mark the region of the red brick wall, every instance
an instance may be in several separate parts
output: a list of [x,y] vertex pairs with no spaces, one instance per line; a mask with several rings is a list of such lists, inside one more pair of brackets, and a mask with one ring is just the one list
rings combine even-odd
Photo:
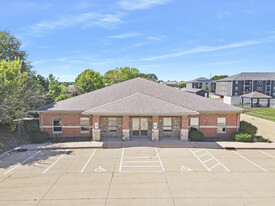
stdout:
[[[88,116],[83,115],[79,114],[53,114],[49,113],[47,114],[40,114],[39,116],[40,122],[40,126],[53,126],[53,118],[57,117],[58,118],[62,118],[62,126],[76,126],[80,126],[80,119],[81,117],[85,117],[87,118]],[[60,137],[90,137],[92,134],[92,129],[91,127],[89,133],[81,133],[80,131],[80,127],[78,128],[65,128],[63,127],[62,130],[62,134],[61,132]],[[44,131],[48,132],[50,136],[54,136],[55,135],[53,132],[53,128],[43,128],[43,132]],[[90,126],[93,126],[93,121],[92,117],[89,117],[90,120]]]
[[226,128],[226,133],[217,133],[217,128],[203,128],[203,126],[217,126],[217,118],[220,117],[226,117],[226,126],[237,126],[237,121],[239,121],[238,114],[198,114],[200,115],[192,116],[193,117],[199,117],[199,121],[200,131],[203,132],[206,137],[213,137],[230,136],[230,134],[234,131],[236,131],[236,128]]
[[129,129],[129,116],[123,116],[123,129]]
[[159,127],[158,116],[152,116],[152,127],[154,130],[154,123],[157,123],[157,128],[156,129],[160,128]]
[[188,129],[188,125],[189,119],[187,116],[182,116],[181,127],[181,129]]

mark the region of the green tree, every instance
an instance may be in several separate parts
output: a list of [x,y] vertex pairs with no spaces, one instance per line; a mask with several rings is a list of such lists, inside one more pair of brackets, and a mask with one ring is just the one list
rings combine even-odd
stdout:
[[25,117],[28,113],[29,110],[37,107],[45,103],[45,95],[43,95],[41,86],[32,81],[32,79],[27,72],[22,71],[22,62],[19,58],[13,61],[0,60],[0,124],[10,124],[14,129],[14,119],[19,118]]
[[120,67],[121,68],[116,68],[112,70],[109,70],[104,74],[103,79],[104,83],[108,84],[109,85],[116,84],[116,83],[139,77],[150,80],[154,81],[158,81],[158,77],[155,74],[151,73],[147,74],[143,73],[140,73],[138,69],[135,68],[125,67],[124,68]]
[[81,89],[84,92],[88,92],[99,89],[105,86],[103,82],[103,79],[100,73],[93,71],[95,70],[90,69],[86,69],[85,71],[78,75],[78,76],[75,81],[75,85],[76,87]]
[[35,76],[35,79],[39,85],[41,85],[45,92],[49,92],[49,83],[48,79],[47,79],[41,75],[40,76],[39,74]]
[[119,79],[120,77],[121,81],[124,81],[138,77],[139,77],[139,73],[140,74],[138,69],[134,68],[127,67],[121,68],[120,66],[119,73]]
[[110,85],[112,85],[118,83],[120,80],[119,74],[119,70],[117,67],[116,69],[110,70],[109,70],[104,74],[103,79],[104,83]]
[[158,80],[158,78],[156,74],[151,73],[147,74],[143,73],[140,73],[138,76],[145,79],[151,80],[157,82]]
[[228,75],[216,75],[212,77],[211,80],[218,81],[216,80],[222,79],[228,77]]
[[26,61],[27,55],[25,51],[20,50],[20,48],[22,44],[17,38],[8,31],[0,31],[0,59],[3,59],[7,61],[12,61],[18,59],[22,61],[22,65],[21,67],[22,71],[32,72],[31,71],[31,67],[32,69],[31,63]]
[[185,88],[186,87],[186,83],[184,82],[180,84],[176,87],[181,88]]
[[68,87],[67,87],[62,84],[51,74],[50,74],[47,80],[49,83],[49,90],[48,95],[50,95],[50,96],[54,102],[55,102],[66,99],[71,97],[72,96],[68,94]]

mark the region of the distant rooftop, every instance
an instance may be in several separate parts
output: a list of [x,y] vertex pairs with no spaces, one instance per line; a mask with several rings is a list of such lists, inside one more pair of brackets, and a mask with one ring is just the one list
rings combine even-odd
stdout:
[[200,77],[198,78],[187,82],[214,82],[214,81],[204,77]]
[[252,80],[275,80],[275,72],[244,72],[242,73],[241,73],[231,76],[218,80],[219,81],[235,81]]

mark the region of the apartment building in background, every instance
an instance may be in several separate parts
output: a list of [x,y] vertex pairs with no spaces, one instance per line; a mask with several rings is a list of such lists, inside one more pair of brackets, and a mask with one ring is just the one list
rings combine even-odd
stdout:
[[275,72],[244,72],[216,81],[216,93],[217,95],[226,96],[239,96],[256,91],[267,95],[275,98]]

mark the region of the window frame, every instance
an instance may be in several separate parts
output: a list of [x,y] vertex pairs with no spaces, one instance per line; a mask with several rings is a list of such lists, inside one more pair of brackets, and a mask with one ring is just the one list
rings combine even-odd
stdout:
[[[173,118],[171,117],[164,117],[163,120],[163,132],[172,132],[173,128]],[[169,125],[165,125],[166,121],[164,120],[167,119],[165,120],[170,119],[170,124]]]
[[[190,121],[189,119],[190,123],[189,124],[190,128],[195,128],[199,130],[200,125],[200,121],[199,117],[190,117]],[[192,119],[197,119],[198,121],[198,125],[196,126],[192,125],[191,122]]]
[[[53,129],[53,133],[57,133],[58,134],[62,133],[63,130],[62,125],[62,118],[60,117],[53,117],[52,120]],[[60,125],[57,125],[56,127],[55,122],[56,120],[54,119],[60,119]],[[60,131],[55,131],[55,128],[60,128]]]
[[[88,117],[80,117],[80,133],[89,133],[90,131],[90,118]],[[86,119],[87,120],[88,118],[88,125],[82,125],[81,122],[82,119]],[[87,129],[84,129],[85,128]],[[83,129],[85,130],[82,130]]]
[[[107,131],[111,133],[116,133],[118,128],[117,127],[118,123],[117,125],[117,118],[115,117],[108,117],[107,120]],[[110,121],[111,120],[115,120],[115,126],[110,126],[109,120]],[[116,129],[113,129],[114,127]],[[111,127],[112,129],[110,129]]]
[[[217,120],[217,133],[226,133],[227,121],[226,117],[218,117]],[[225,119],[225,123],[219,123],[219,119]]]

